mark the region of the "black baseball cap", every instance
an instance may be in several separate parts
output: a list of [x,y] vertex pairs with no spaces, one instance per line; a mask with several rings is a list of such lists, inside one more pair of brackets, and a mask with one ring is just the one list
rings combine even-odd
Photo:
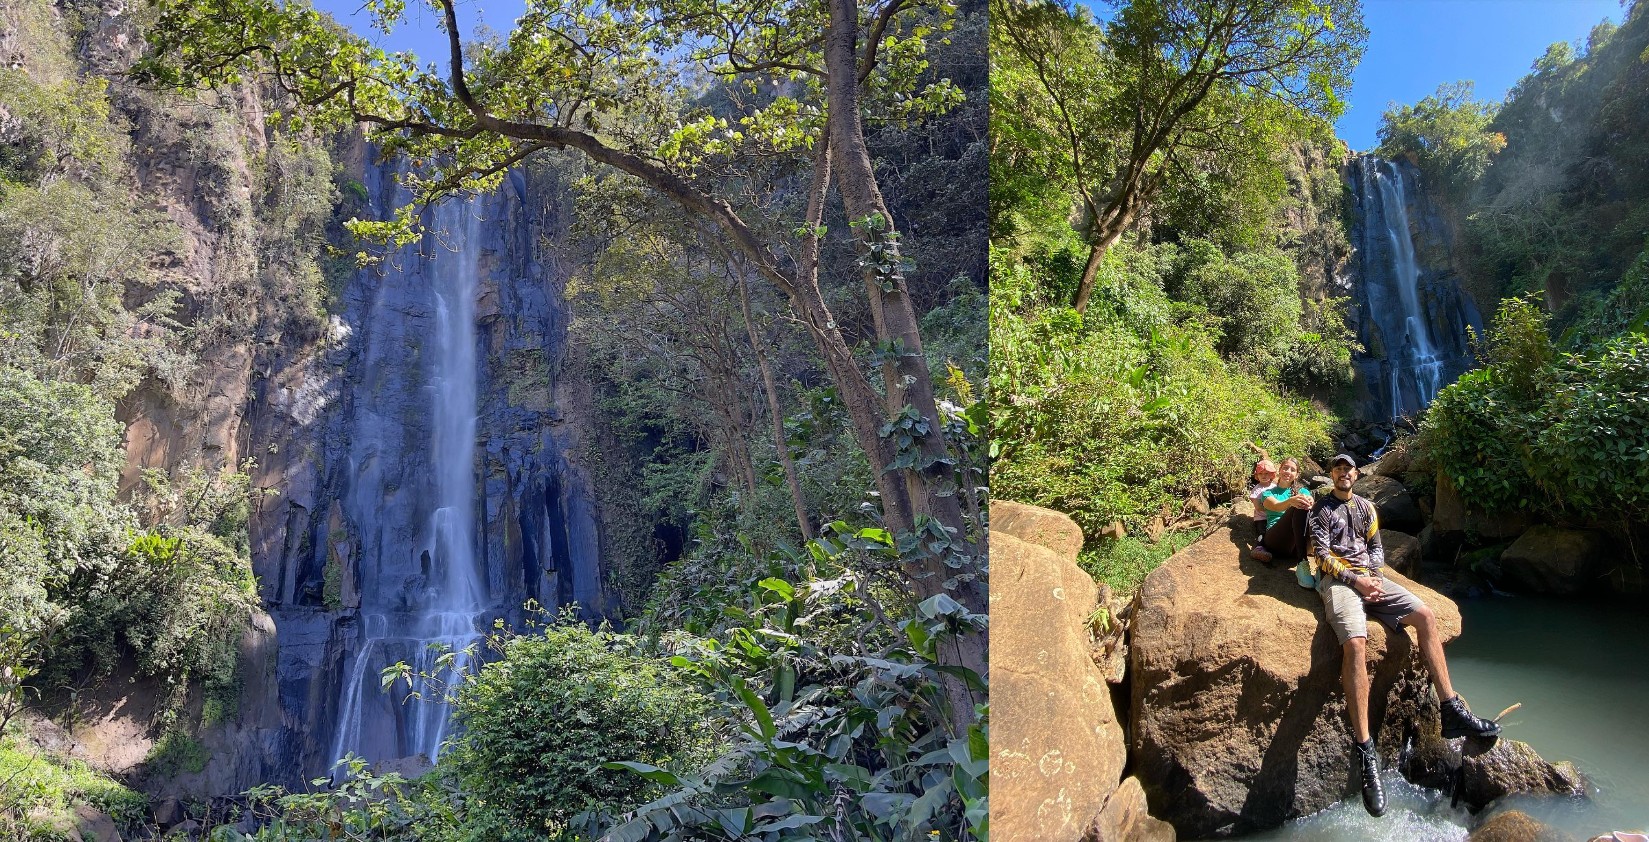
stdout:
[[1329,466],[1331,468],[1335,465],[1341,462],[1345,462],[1349,466],[1355,469],[1357,465],[1356,461],[1349,455],[1342,453],[1337,455],[1330,461]]

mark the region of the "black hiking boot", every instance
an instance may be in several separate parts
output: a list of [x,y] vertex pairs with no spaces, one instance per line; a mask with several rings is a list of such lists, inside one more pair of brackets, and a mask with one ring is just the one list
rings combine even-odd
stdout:
[[1371,816],[1378,817],[1382,816],[1386,809],[1386,800],[1381,780],[1378,754],[1372,740],[1364,744],[1355,744],[1360,760],[1362,783],[1362,797],[1365,808]]
[[1446,739],[1462,737],[1488,737],[1497,735],[1500,731],[1500,726],[1496,723],[1471,714],[1461,696],[1456,695],[1450,699],[1441,703],[1442,736]]

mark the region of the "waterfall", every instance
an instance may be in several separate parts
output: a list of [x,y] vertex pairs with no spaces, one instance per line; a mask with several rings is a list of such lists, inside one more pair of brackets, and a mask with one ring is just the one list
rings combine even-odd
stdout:
[[[1410,192],[1414,181],[1404,163],[1361,155],[1347,175],[1357,196],[1357,217],[1353,240],[1358,245],[1359,277],[1355,289],[1359,310],[1359,340],[1366,350],[1356,361],[1360,385],[1359,416],[1367,420],[1385,421],[1413,415],[1431,404],[1440,390],[1471,366],[1471,353],[1466,346],[1467,326],[1481,324],[1475,306],[1461,290],[1449,263],[1435,256],[1448,253],[1450,234],[1421,191]],[[1421,241],[1432,258],[1431,266],[1421,257]]]
[[[432,326],[422,396],[431,434],[423,463],[428,466],[427,500],[407,503],[430,513],[422,526],[417,569],[390,564],[363,589],[358,647],[344,672],[331,757],[334,762],[352,753],[383,760],[387,751],[399,756],[424,755],[434,761],[448,732],[451,710],[441,699],[444,686],[451,686],[470,660],[465,650],[478,644],[488,620],[500,609],[489,595],[486,567],[476,532],[477,360],[476,308],[481,242],[478,204],[453,199],[434,208],[432,229],[419,252],[398,252],[402,277],[427,286]],[[382,523],[395,490],[376,477],[387,431],[370,427],[382,418],[368,413],[367,424],[357,424],[355,467],[366,480],[356,485],[356,518],[365,523]],[[379,670],[404,660],[420,678],[409,688],[421,698],[401,704],[409,689],[403,684],[384,692],[379,685]],[[456,654],[444,667],[439,660],[447,651]]]
[[[614,614],[601,564],[601,534],[589,472],[575,458],[590,412],[579,389],[564,390],[560,381],[571,316],[562,294],[571,269],[558,249],[568,232],[560,175],[511,170],[496,190],[448,200],[421,212],[426,236],[353,273],[327,304],[334,328],[323,344],[269,376],[263,423],[278,433],[268,456],[286,478],[280,498],[254,514],[269,539],[253,555],[280,638],[274,671],[285,735],[266,749],[290,774],[289,786],[325,774],[346,754],[375,763],[422,755],[434,760],[455,728],[439,687],[474,665],[463,652],[498,627],[523,629],[529,599],[552,611],[576,601],[581,617],[595,622]],[[363,148],[357,171],[360,218],[387,219],[415,198],[400,183],[412,164],[398,157],[366,165],[377,151]],[[398,662],[418,673],[444,672],[433,682],[382,689],[380,676]],[[325,390],[325,411],[298,416],[291,394]]]
[[1391,162],[1380,162],[1390,169],[1389,178],[1377,165],[1373,175],[1386,212],[1384,216],[1387,236],[1392,245],[1392,273],[1401,304],[1404,329],[1400,356],[1392,360],[1416,387],[1418,402],[1412,405],[1404,402],[1401,388],[1402,377],[1392,377],[1394,417],[1422,409],[1434,399],[1440,388],[1441,364],[1426,315],[1421,309],[1418,286],[1419,272],[1406,206],[1407,202],[1401,173]]

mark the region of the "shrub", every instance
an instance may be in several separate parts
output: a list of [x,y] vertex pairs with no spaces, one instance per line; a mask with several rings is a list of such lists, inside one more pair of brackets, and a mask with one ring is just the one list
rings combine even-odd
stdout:
[[1274,386],[1221,360],[1207,335],[1191,327],[1166,326],[1143,337],[1092,308],[1085,319],[1064,307],[1018,313],[992,297],[992,442],[999,455],[991,470],[993,495],[1067,511],[1090,537],[1118,518],[1135,529],[1183,494],[1205,487],[1232,487],[1244,481],[1248,467],[1237,455],[1250,440],[1277,454],[1320,453],[1327,445],[1324,416],[1304,403],[1280,396]]
[[1472,503],[1490,512],[1512,509],[1547,509],[1628,522],[1649,515],[1649,335],[1629,331],[1592,352],[1554,356],[1539,313],[1525,300],[1506,301],[1481,352],[1488,365],[1467,374],[1441,393],[1428,412],[1422,430],[1429,455]]
[[691,771],[712,746],[708,700],[669,666],[639,654],[632,638],[563,621],[546,627],[541,634],[510,638],[502,644],[502,659],[485,667],[456,693],[455,718],[463,730],[442,760],[474,801],[528,838],[559,837],[571,819],[583,812],[615,812],[632,808],[648,798],[656,786],[625,771],[599,768],[605,762],[634,761],[682,772]]
[[1426,451],[1454,483],[1462,496],[1488,512],[1528,508],[1537,500],[1537,491],[1524,466],[1525,454],[1519,445],[1530,441],[1526,428],[1529,419],[1506,394],[1487,368],[1468,372],[1440,393],[1428,409],[1421,429]]
[[52,828],[73,827],[73,805],[87,804],[109,815],[124,830],[131,831],[144,817],[147,807],[145,797],[78,761],[57,758],[9,737],[0,741],[0,813],[0,837],[8,839],[62,839]]
[[1649,338],[1641,333],[1628,333],[1607,344],[1595,356],[1567,355],[1555,377],[1556,383],[1540,414],[1533,449],[1536,481],[1564,507],[1601,516],[1612,513],[1622,522],[1642,521],[1649,513]]

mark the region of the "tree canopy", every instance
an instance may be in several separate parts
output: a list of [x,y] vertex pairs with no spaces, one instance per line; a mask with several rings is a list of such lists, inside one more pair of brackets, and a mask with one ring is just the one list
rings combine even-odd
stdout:
[[1014,57],[1022,69],[993,80],[993,96],[1010,109],[1001,113],[1005,142],[1023,147],[1026,161],[1062,183],[1078,204],[1091,249],[1073,304],[1085,310],[1104,254],[1170,182],[1193,186],[1207,179],[1193,176],[1199,169],[1239,180],[1279,126],[1289,126],[1296,134],[1313,120],[1331,120],[1344,110],[1341,92],[1347,89],[1366,37],[1357,1],[1301,2],[1294,0],[1148,0],[1123,4],[1103,27],[1082,10],[1059,3],[994,0],[993,49]]

